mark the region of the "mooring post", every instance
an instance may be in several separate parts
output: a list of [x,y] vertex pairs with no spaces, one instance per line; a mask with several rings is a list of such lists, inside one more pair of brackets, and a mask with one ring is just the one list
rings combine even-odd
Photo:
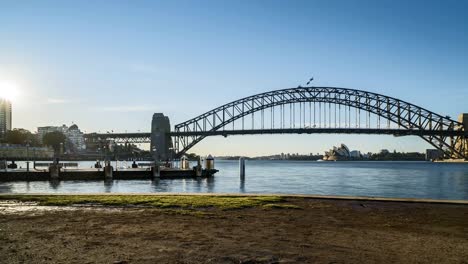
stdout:
[[105,175],[105,179],[112,179],[113,177],[113,167],[111,166],[111,162],[107,160],[105,163],[105,167],[104,169]]
[[203,172],[201,158],[199,155],[197,162],[197,165],[195,169],[196,171],[195,170],[196,174],[196,177],[201,177]]
[[239,161],[240,177],[241,181],[244,181],[245,179],[245,159],[244,157],[240,157]]
[[1,170],[2,168],[6,173],[7,171],[7,160],[2,160],[1,164],[0,168],[1,166]]
[[50,165],[49,168],[50,179],[53,180],[58,180],[60,176],[60,167],[58,158],[56,158],[53,163],[53,164]]
[[152,174],[153,178],[160,178],[160,167],[158,163],[156,161],[152,167]]

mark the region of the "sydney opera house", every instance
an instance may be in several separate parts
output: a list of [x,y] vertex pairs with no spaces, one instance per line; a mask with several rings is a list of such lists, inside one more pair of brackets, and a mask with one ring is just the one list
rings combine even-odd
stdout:
[[332,161],[345,160],[349,160],[350,158],[350,152],[348,148],[345,144],[342,144],[338,147],[334,147],[328,151],[325,151],[325,154],[323,158],[324,161]]

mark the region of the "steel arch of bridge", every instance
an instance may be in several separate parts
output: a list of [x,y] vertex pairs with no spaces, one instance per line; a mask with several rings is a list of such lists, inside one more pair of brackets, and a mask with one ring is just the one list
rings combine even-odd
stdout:
[[[267,92],[254,95],[225,104],[196,117],[174,126],[176,130],[170,133],[174,138],[176,156],[180,156],[206,137],[213,135],[222,135],[280,133],[356,133],[406,135],[415,135],[419,136],[436,148],[442,150],[447,157],[458,158],[467,158],[467,134],[462,124],[447,116],[443,116],[413,104],[391,97],[375,93],[360,90],[334,87],[298,87]],[[285,115],[286,105],[290,105],[290,118],[296,119],[297,110],[291,110],[298,102],[304,110],[304,116],[299,118],[306,120],[305,103],[309,103],[309,111],[314,103],[314,126],[312,127],[311,112],[309,126],[285,128]],[[369,116],[369,125],[366,119],[366,128],[359,128],[357,121],[352,128],[351,117],[351,108],[360,114],[354,117],[361,119],[361,109]],[[325,123],[320,121],[318,128],[315,124],[316,113],[316,104],[324,105],[325,116],[319,113],[320,118],[325,118]],[[256,112],[261,112],[261,129],[254,129],[254,116]],[[264,113],[265,109],[271,109],[269,128],[264,128]],[[252,115],[252,129],[244,129],[245,119],[247,115]],[[370,128],[370,113],[378,118],[377,128]],[[340,108],[339,113],[341,119],[342,112],[341,107],[344,107],[344,124],[340,119],[337,125],[337,114],[336,105]],[[234,128],[234,123],[241,120],[242,126],[239,130]],[[388,122],[385,127],[381,125],[381,118]],[[334,126],[331,125],[332,111],[335,118]],[[328,112],[329,122],[327,128],[327,117],[326,108],[328,104]],[[275,107],[279,107],[279,114],[275,115]],[[233,125],[232,129],[226,129],[231,122]],[[397,125],[399,128],[391,128],[391,124]],[[335,110],[331,111],[331,104]],[[280,125],[275,127],[275,123]]]

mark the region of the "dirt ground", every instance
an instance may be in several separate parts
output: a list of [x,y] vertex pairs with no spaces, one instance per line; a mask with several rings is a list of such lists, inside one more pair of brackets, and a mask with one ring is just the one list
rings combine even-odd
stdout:
[[303,209],[253,208],[231,210],[209,209],[193,210],[138,208],[56,210],[0,214],[0,263],[468,263],[468,205],[456,205],[365,201],[324,200],[297,198],[288,198],[288,204],[295,204]]

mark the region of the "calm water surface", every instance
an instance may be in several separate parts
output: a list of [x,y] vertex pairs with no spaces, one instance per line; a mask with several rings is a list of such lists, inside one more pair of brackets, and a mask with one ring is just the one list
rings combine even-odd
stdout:
[[[16,182],[0,183],[0,193],[82,193],[109,192],[113,193],[132,192],[136,193],[163,192],[182,192],[195,193],[199,192],[218,193],[271,193],[294,194],[347,195],[410,198],[455,199],[468,200],[468,164],[456,164],[421,162],[323,162],[301,161],[246,161],[246,178],[244,182],[240,182],[238,161],[232,161],[216,160],[216,168],[220,170],[215,177],[208,179],[187,179],[137,180],[129,181],[115,180],[110,182],[96,181],[66,181],[55,184],[48,182]],[[79,167],[91,167],[92,162],[82,162]]]

